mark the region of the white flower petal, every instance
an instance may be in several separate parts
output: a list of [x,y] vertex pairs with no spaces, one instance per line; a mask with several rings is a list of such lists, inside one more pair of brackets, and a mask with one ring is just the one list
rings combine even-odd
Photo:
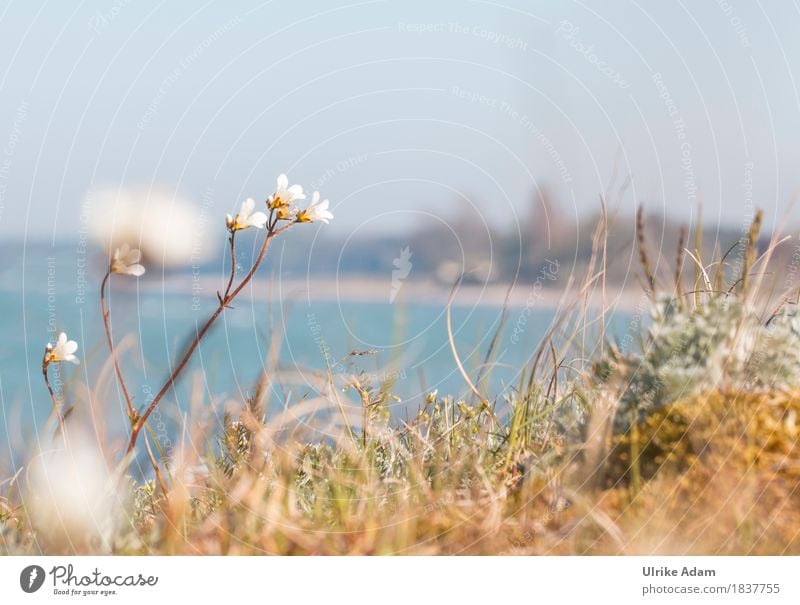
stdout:
[[296,184],[289,187],[287,193],[288,201],[291,201],[305,199],[307,198],[303,192],[302,186]]
[[265,213],[261,212],[254,212],[250,217],[248,223],[260,229],[264,227],[268,219],[268,217]]
[[130,265],[138,263],[141,259],[141,251],[138,249],[132,249],[129,253],[125,258],[126,264]]
[[240,217],[245,220],[252,212],[255,206],[255,200],[252,198],[247,198],[242,204],[240,212]]

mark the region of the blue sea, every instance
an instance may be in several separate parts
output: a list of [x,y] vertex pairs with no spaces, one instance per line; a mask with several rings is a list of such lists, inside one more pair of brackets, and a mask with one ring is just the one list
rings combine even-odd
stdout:
[[[315,394],[320,372],[330,368],[336,375],[354,374],[373,382],[394,380],[393,414],[402,415],[414,410],[430,390],[464,397],[469,391],[455,364],[448,339],[444,303],[416,302],[400,295],[394,303],[349,301],[346,292],[329,298],[263,296],[255,299],[246,290],[203,342],[181,382],[176,396],[170,395],[162,402],[163,415],[174,428],[190,403],[192,387],[197,392],[198,376],[202,404],[220,409],[251,394],[268,358],[271,340],[279,341],[279,366],[286,383],[276,390],[269,405],[276,406]],[[104,260],[74,248],[43,245],[7,248],[0,278],[0,393],[3,413],[0,419],[0,440],[36,439],[52,406],[42,378],[41,363],[45,345],[63,331],[79,343],[80,366],[62,364],[52,378],[67,401],[87,401],[77,393],[92,392],[91,404],[101,411],[105,429],[113,434],[126,431],[123,401],[112,377],[109,388],[99,393],[95,387],[108,356],[99,307],[99,288]],[[182,278],[151,271],[140,280],[113,276],[109,300],[114,341],[134,344],[120,353],[124,374],[136,404],[141,408],[166,380],[170,365],[192,334],[216,307],[213,291],[198,296],[189,288],[184,293],[171,286]],[[528,364],[554,316],[553,310],[537,305],[508,308],[504,331],[498,336],[488,390],[494,395],[518,381],[520,368]],[[477,377],[503,312],[501,306],[454,304],[451,318],[459,355],[472,378]],[[203,279],[224,283],[224,267],[203,269]],[[612,325],[621,325],[625,318],[610,317]]]

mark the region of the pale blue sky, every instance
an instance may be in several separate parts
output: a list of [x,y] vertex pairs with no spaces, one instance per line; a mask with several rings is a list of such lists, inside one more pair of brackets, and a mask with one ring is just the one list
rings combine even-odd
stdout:
[[268,195],[279,172],[287,171],[292,180],[318,187],[333,203],[336,219],[330,228],[344,234],[364,225],[381,230],[399,229],[420,220],[420,209],[445,218],[465,208],[495,225],[509,224],[528,205],[537,186],[549,186],[570,214],[592,209],[617,168],[617,182],[633,175],[621,207],[629,211],[637,200],[684,218],[692,213],[694,185],[703,198],[707,219],[741,225],[755,203],[772,215],[782,211],[800,185],[797,166],[800,125],[800,38],[800,8],[793,2],[525,2],[517,1],[237,2],[173,3],[135,0],[111,2],[39,3],[20,0],[0,3],[0,234],[70,240],[80,227],[80,203],[90,186],[159,184],[196,200],[213,188],[212,211],[225,215],[244,197]]

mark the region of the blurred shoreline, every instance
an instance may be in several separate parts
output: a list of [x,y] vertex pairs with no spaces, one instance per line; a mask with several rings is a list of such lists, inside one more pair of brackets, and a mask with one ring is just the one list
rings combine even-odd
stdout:
[[[451,294],[451,288],[434,280],[409,280],[400,287],[393,286],[391,280],[369,276],[348,276],[333,278],[313,276],[307,279],[287,278],[282,279],[256,278],[248,288],[250,295],[260,299],[281,300],[301,302],[305,299],[317,301],[337,301],[396,305],[421,304],[446,306]],[[471,306],[502,307],[507,301],[508,308],[526,308],[557,309],[571,305],[579,295],[579,286],[573,286],[566,290],[556,287],[537,287],[537,281],[532,284],[519,281],[509,290],[511,283],[478,284],[474,283],[461,283],[453,295],[453,307]],[[169,294],[189,296],[205,306],[205,302],[210,299],[216,300],[217,290],[225,283],[222,277],[200,277],[189,275],[173,275],[158,281],[139,280],[139,292],[162,291]],[[647,308],[648,299],[646,293],[637,285],[623,287],[607,285],[604,296],[599,284],[591,289],[586,300],[589,308],[604,308],[608,311],[641,312]]]

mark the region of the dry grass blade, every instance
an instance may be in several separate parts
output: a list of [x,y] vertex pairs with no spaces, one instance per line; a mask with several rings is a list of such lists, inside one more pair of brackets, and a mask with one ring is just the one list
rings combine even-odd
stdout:
[[763,211],[758,209],[748,230],[747,239],[745,245],[744,257],[741,275],[741,288],[743,295],[747,296],[749,283],[749,272],[755,261],[757,250],[757,243],[763,218]]
[[686,226],[682,225],[679,232],[678,238],[677,251],[675,260],[674,277],[676,293],[676,297],[680,304],[683,304],[682,279],[682,271],[685,249],[686,240],[688,232]]
[[158,483],[165,497],[168,497],[169,493],[167,486],[160,468],[152,451],[147,434],[145,434],[144,437],[146,448],[151,465],[154,470]]
[[636,214],[636,230],[639,254],[640,260],[651,295],[656,290],[656,282],[654,273],[647,254],[646,245],[644,214],[644,207],[640,205]]
[[[697,257],[691,252],[687,249],[685,249],[686,254],[688,254],[695,264],[699,273],[703,280],[705,291],[709,293],[713,292],[713,288],[710,279],[706,270],[699,258],[699,252]],[[697,290],[697,284],[695,284],[695,290]]]
[[482,404],[488,408],[490,404],[488,400],[482,395],[469,376],[464,367],[459,356],[455,343],[452,327],[451,308],[454,297],[458,286],[461,282],[461,278],[459,278],[452,288],[448,300],[446,308],[446,324],[449,342],[452,354],[457,367],[463,378],[471,390],[477,397]]

